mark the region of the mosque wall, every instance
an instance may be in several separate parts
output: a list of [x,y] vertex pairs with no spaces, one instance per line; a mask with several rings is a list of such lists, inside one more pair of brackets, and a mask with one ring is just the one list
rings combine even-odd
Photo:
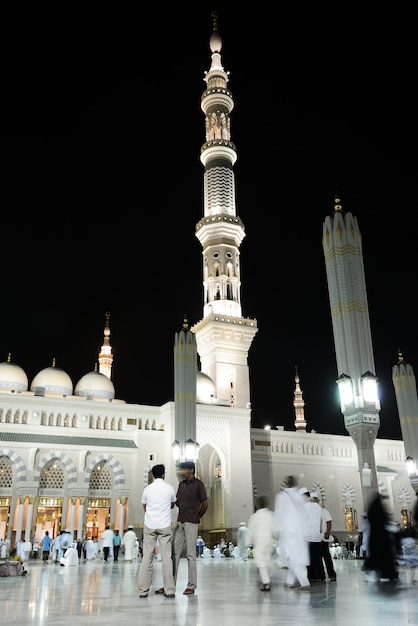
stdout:
[[[155,463],[164,463],[167,471],[166,480],[176,487],[178,483],[172,451],[174,436],[174,402],[159,407],[134,405],[67,397],[39,397],[32,394],[17,394],[0,391],[0,463],[13,466],[13,480],[10,484],[0,483],[0,498],[13,495],[12,514],[21,496],[29,493],[34,500],[34,520],[36,515],[36,496],[51,495],[51,490],[40,489],[40,481],[45,465],[57,458],[64,477],[62,486],[52,491],[63,498],[63,519],[68,519],[71,499],[81,494],[111,497],[111,524],[117,524],[119,512],[115,503],[126,497],[128,517],[125,521],[139,528],[143,525],[144,514],[141,499],[143,488],[147,484],[149,471]],[[356,517],[356,525],[360,527],[363,508],[356,447],[351,437],[278,430],[251,429],[250,424],[250,410],[218,406],[198,405],[196,434],[200,449],[198,467],[212,503],[201,529],[208,533],[214,529],[225,528],[231,537],[241,521],[247,521],[254,508],[255,497],[262,494],[269,495],[271,507],[286,475],[295,474],[301,484],[321,492],[323,502],[333,515],[335,533],[344,533],[346,528],[345,507],[351,506]],[[404,443],[400,441],[376,439],[375,454],[380,491],[388,494],[388,501],[397,521],[401,520],[401,511],[410,510],[415,497],[406,472]],[[93,488],[90,481],[95,467],[101,462],[105,463],[111,477],[110,489],[102,491]],[[178,515],[173,509],[173,523]]]
[[[361,521],[365,506],[363,502],[356,447],[351,437],[287,431],[279,431],[252,429],[251,436],[253,481],[255,494],[269,496],[272,503],[286,476],[293,474],[297,477],[299,485],[320,493],[323,504],[329,509],[333,518],[333,526],[336,534],[346,535],[346,507],[352,509],[357,528],[361,528]],[[401,509],[409,508],[415,497],[406,470],[404,445],[402,441],[384,440],[376,439],[375,452],[379,490],[388,495],[388,504],[395,520],[401,523]]]

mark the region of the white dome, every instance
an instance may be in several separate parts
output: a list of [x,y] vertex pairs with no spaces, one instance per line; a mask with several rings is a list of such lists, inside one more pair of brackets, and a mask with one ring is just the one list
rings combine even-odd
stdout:
[[28,377],[22,368],[9,360],[9,361],[0,363],[0,390],[22,392],[26,392],[28,389]]
[[216,401],[216,392],[215,385],[212,379],[207,375],[202,372],[198,371],[197,373],[196,388],[196,399],[197,403],[204,404],[210,404]]
[[42,370],[33,378],[30,390],[31,391],[36,393],[36,390],[44,389],[44,393],[52,393],[66,395],[73,395],[73,387],[71,379],[65,371],[53,365]]
[[114,399],[115,395],[114,385],[110,379],[105,375],[97,371],[93,371],[84,375],[78,382],[75,387],[75,396],[91,396],[95,398],[110,399]]

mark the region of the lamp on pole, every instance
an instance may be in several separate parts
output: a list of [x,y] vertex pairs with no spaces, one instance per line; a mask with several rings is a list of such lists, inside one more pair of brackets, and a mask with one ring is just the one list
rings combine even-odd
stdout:
[[178,440],[174,440],[172,444],[172,457],[177,466],[177,464],[187,461],[191,461],[196,463],[198,459],[199,447],[200,447],[198,443],[189,438],[182,446]]
[[407,472],[411,483],[411,485],[416,493],[418,493],[418,479],[417,464],[415,459],[410,456],[407,456],[406,459]]
[[380,422],[379,418],[380,404],[378,394],[378,382],[375,375],[367,370],[357,381],[352,379],[349,375],[343,373],[336,382],[339,390],[341,411],[344,417],[345,427],[356,444],[364,509],[366,511],[371,498],[378,490],[377,476],[374,453],[374,444],[378,431]]

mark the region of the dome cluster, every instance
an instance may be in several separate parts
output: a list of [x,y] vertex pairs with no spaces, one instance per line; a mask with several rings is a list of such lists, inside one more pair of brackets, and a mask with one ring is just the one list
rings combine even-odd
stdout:
[[[18,364],[11,362],[10,355],[8,360],[0,363],[0,392],[7,392],[22,393],[30,391],[36,395],[46,395],[75,396],[105,400],[112,400],[116,397],[113,382],[105,375],[97,371],[93,371],[86,374],[80,379],[74,387],[70,376],[62,369],[56,366],[54,361],[52,365],[41,370],[33,379],[30,386],[25,372]],[[201,404],[218,404],[215,385],[211,378],[202,372],[197,372],[196,401]]]
[[102,373],[95,371],[85,374],[77,383],[74,388],[71,378],[63,369],[56,367],[55,362],[49,367],[43,369],[34,377],[29,389],[28,378],[24,370],[18,365],[12,362],[9,355],[9,359],[5,362],[0,363],[0,392],[12,392],[21,393],[29,391],[37,395],[45,395],[52,394],[66,396],[77,396],[107,400],[113,400],[115,396],[114,386],[111,380]]

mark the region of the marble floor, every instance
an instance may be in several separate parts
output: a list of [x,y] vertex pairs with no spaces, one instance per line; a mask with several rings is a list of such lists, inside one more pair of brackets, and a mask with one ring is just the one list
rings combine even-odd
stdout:
[[175,599],[153,594],[162,585],[161,562],[155,562],[153,588],[147,598],[138,598],[137,577],[139,563],[110,562],[106,564],[102,561],[82,562],[77,566],[68,567],[31,561],[27,564],[28,576],[15,578],[0,578],[0,623],[39,626],[46,624],[57,626],[83,625],[112,626],[138,624],[146,626],[253,626],[258,623],[264,626],[281,624],[290,625],[321,624],[325,626],[375,626],[395,626],[418,624],[418,585],[407,584],[406,573],[401,571],[399,583],[367,583],[361,570],[362,560],[335,560],[337,581],[313,586],[309,592],[283,588],[286,572],[278,563],[272,573],[271,592],[261,592],[256,567],[253,560],[216,559],[210,558],[198,560],[198,588],[194,596],[183,596],[183,591],[187,582],[187,562],[183,558],[180,564]]

